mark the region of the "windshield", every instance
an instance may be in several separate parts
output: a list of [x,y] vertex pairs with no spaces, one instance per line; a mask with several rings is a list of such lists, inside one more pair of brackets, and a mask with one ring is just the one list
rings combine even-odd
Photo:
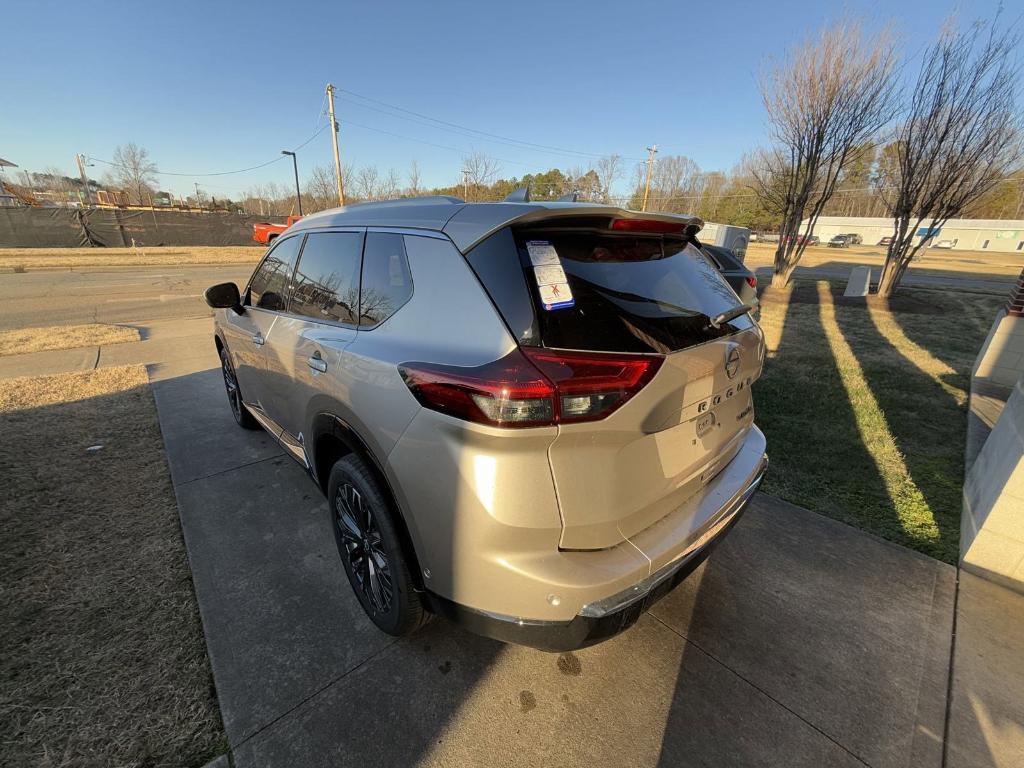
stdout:
[[[543,344],[550,347],[609,351],[670,353],[751,327],[750,319],[743,314],[716,329],[710,326],[710,319],[742,304],[713,263],[693,245],[673,237],[625,235],[587,230],[532,230],[517,233],[517,246],[537,308]],[[557,298],[551,299],[552,287],[544,285],[551,267],[560,267],[565,276],[564,288],[556,286]]]

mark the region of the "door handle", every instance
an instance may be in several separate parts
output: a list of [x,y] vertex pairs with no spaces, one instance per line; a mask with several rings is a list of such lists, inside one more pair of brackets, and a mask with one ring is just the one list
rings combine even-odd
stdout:
[[265,341],[264,337],[259,333],[252,335],[252,342],[258,346],[264,345]]
[[327,363],[320,357],[319,352],[307,358],[307,363],[310,368],[311,369],[322,373],[327,371]]

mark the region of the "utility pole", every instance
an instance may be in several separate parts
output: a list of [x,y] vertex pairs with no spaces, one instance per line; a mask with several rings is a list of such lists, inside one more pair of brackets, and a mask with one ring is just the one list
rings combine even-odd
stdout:
[[297,199],[299,217],[303,215],[300,190],[297,169],[297,162],[296,153],[293,151],[282,150],[280,154],[292,156],[293,162],[293,166]]
[[200,196],[200,192],[198,182],[194,182],[195,193],[195,197],[197,205],[202,210],[202,200]]
[[326,87],[326,91],[329,108],[329,117],[331,121],[331,130],[337,190],[339,202],[341,206],[345,206],[342,171],[342,168],[340,159],[338,133],[339,127],[335,117],[334,98],[335,87],[329,82]]
[[642,207],[642,211],[647,211],[647,205],[654,161],[654,156],[657,151],[657,146],[655,144],[647,148],[649,155],[647,162],[647,169]]
[[468,202],[468,178],[470,173],[470,169],[462,169],[464,192],[464,200]]
[[86,203],[91,204],[92,202],[92,197],[87,175],[85,168],[86,164],[85,156],[80,153],[76,155],[76,160],[80,174],[81,179],[86,200]]

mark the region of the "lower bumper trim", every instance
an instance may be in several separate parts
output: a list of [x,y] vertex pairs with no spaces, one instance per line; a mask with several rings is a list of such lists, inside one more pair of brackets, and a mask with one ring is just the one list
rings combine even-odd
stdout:
[[561,652],[583,648],[605,640],[631,627],[642,614],[670,592],[702,563],[740,518],[762,481],[767,465],[766,456],[754,479],[706,533],[676,560],[628,590],[584,607],[580,614],[566,622],[537,621],[493,614],[467,607],[428,591],[423,595],[430,611],[446,618],[476,634],[549,652]]

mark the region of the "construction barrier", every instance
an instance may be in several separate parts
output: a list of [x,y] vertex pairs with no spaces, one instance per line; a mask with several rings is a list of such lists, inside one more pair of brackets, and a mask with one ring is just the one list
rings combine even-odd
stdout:
[[0,248],[45,247],[218,246],[252,245],[253,224],[261,221],[284,222],[284,217],[271,216],[267,217],[227,213],[144,210],[49,208],[21,207],[17,208],[0,208]]

